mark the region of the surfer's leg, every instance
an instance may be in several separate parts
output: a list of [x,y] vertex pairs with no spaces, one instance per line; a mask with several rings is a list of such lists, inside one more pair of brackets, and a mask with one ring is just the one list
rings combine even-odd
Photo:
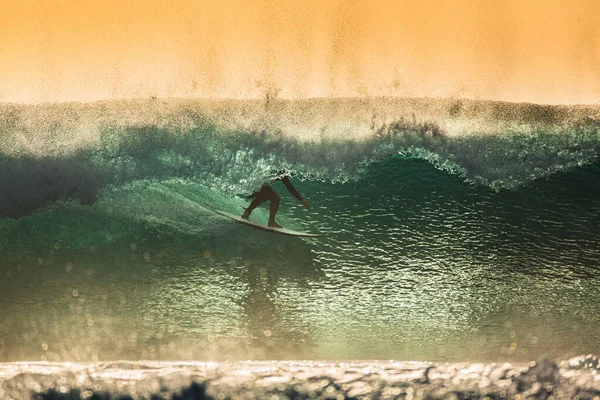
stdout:
[[268,224],[269,227],[273,227],[282,228],[275,220],[275,216],[278,210],[280,202],[280,198],[278,194],[271,188],[266,185],[261,189],[261,195],[260,197],[264,199],[263,202],[268,200],[271,202],[270,207],[270,214]]
[[241,217],[245,219],[248,219],[253,210],[261,204],[266,201],[270,201],[270,215],[268,225],[270,227],[275,227],[282,228],[275,220],[275,216],[278,210],[280,202],[280,198],[278,194],[271,188],[267,185],[263,185],[260,190],[256,192],[249,196],[249,198],[255,198],[251,203],[245,210]]
[[271,188],[264,184],[259,190],[253,193],[247,197],[248,199],[253,198],[253,200],[249,206],[245,210],[241,217],[245,219],[248,219],[253,210],[257,207],[262,203],[270,199],[269,191],[274,192]]
[[261,203],[265,201],[265,200],[255,197],[253,201],[251,203],[245,210],[241,217],[245,219],[248,219],[253,210],[261,204]]
[[255,208],[260,204],[266,201],[270,201],[270,213],[268,225],[270,227],[275,227],[282,228],[275,220],[275,216],[278,210],[280,202],[280,198],[278,194],[271,188],[267,185],[263,185],[259,191],[250,196],[254,197],[254,199],[250,205],[245,211],[242,216],[242,218],[248,218],[254,208]]
[[270,215],[269,219],[268,226],[271,227],[281,228],[282,226],[278,224],[275,220],[275,216],[278,210],[280,203],[280,197],[273,190],[274,196],[271,200],[270,211]]

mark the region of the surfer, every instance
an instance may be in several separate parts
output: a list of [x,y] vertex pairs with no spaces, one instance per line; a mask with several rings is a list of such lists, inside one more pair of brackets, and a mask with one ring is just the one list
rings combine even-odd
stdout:
[[[270,214],[268,224],[269,227],[281,228],[282,226],[275,221],[275,216],[278,210],[280,202],[280,197],[271,187],[264,183],[259,190],[246,197],[248,199],[254,199],[245,210],[241,217],[245,219],[248,219],[253,210],[265,201],[270,201]],[[276,181],[281,181],[292,195],[296,198],[308,209],[310,209],[310,205],[307,201],[303,199],[299,192],[295,188],[290,181],[288,176],[284,175],[286,171],[278,171]]]

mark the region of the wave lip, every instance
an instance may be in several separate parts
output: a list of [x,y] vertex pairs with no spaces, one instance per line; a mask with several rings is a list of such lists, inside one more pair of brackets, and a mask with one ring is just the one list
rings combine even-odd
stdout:
[[154,362],[150,361],[102,363],[12,363],[0,365],[0,397],[9,399],[42,397],[56,399],[89,398],[216,399],[237,398],[321,398],[338,399],[361,398],[386,399],[399,398],[507,398],[564,399],[577,398],[594,399],[600,396],[600,381],[598,357],[589,355],[556,362],[546,358],[529,364],[489,363],[459,363],[437,364],[425,362],[364,361],[348,362],[288,361],[215,363],[211,362]]

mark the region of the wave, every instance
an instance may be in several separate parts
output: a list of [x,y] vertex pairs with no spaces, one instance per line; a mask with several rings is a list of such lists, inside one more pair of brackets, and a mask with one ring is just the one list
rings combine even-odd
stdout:
[[[282,103],[268,106],[255,102],[113,102],[84,105],[2,106],[0,114],[0,302],[4,309],[0,360],[55,360],[212,358],[214,337],[231,338],[231,352],[243,359],[304,357],[333,359],[380,358],[443,360],[531,360],[541,355],[562,358],[597,350],[598,290],[600,169],[596,109],[449,101],[352,99]],[[271,170],[285,168],[312,208],[307,211],[278,182],[272,185],[283,197],[277,220],[286,228],[325,233],[319,240],[287,238],[243,227],[210,211],[210,206],[239,215],[249,202],[242,197],[270,178]],[[262,206],[251,217],[265,223],[268,211]]]
[[513,189],[557,173],[597,162],[600,149],[600,119],[596,119],[595,109],[554,107],[482,102],[415,101],[383,100],[376,104],[363,101],[286,102],[277,110],[261,109],[260,104],[240,103],[164,102],[161,107],[151,102],[100,103],[86,105],[4,106],[0,113],[0,186],[5,194],[0,198],[0,217],[21,217],[60,199],[76,199],[82,204],[93,204],[102,190],[140,180],[187,179],[231,195],[250,192],[269,179],[272,169],[284,169],[301,179],[336,182],[361,179],[367,165],[397,155],[422,158],[441,170],[461,177],[464,182],[490,187],[495,190]]

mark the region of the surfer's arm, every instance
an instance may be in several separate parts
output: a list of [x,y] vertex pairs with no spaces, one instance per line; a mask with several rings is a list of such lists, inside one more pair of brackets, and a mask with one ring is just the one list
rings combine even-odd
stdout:
[[302,198],[302,197],[292,184],[287,176],[284,176],[281,180],[284,184],[290,193],[301,202],[309,210],[310,206],[308,202]]
[[287,188],[290,193],[302,203],[303,199],[299,192],[298,192],[292,184],[287,176],[283,177],[281,180]]

